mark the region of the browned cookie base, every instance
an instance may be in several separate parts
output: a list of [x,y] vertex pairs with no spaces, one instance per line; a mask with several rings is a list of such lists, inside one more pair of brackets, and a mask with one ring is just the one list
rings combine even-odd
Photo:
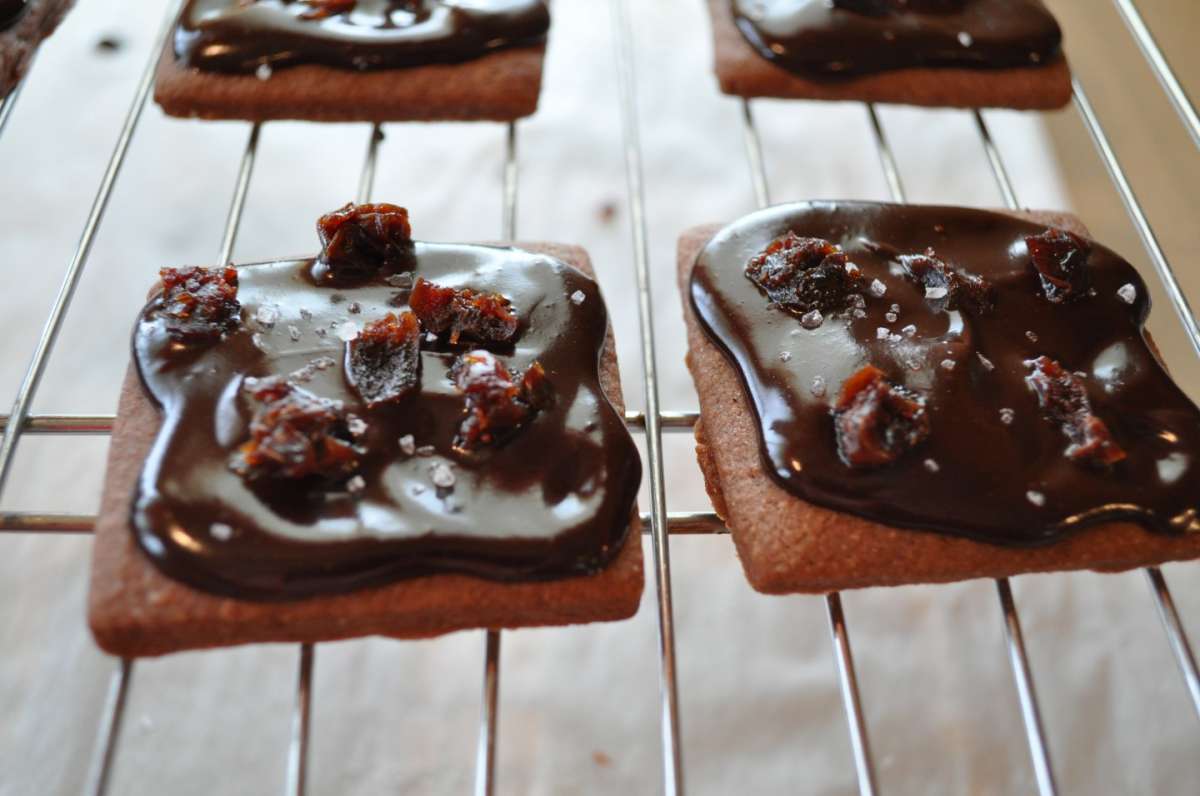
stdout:
[[508,48],[466,62],[359,72],[318,65],[302,65],[279,70],[263,81],[256,76],[207,72],[185,67],[176,59],[172,41],[168,41],[158,66],[154,98],[168,115],[209,119],[341,121],[510,121],[531,115],[538,109],[545,45]]
[[735,96],[891,103],[937,107],[999,107],[1017,109],[1052,109],[1062,107],[1070,101],[1072,91],[1070,70],[1064,57],[1060,56],[1038,67],[1002,69],[920,68],[895,70],[836,80],[820,80],[803,77],[773,64],[761,56],[743,37],[734,21],[730,0],[708,0],[713,28],[715,72],[722,92]]
[[75,0],[32,0],[28,8],[14,26],[0,33],[0,99],[10,93],[26,72],[40,42],[51,35],[73,4]]
[[[89,601],[89,620],[96,642],[107,652],[125,657],[158,655],[181,650],[264,642],[319,642],[368,635],[421,638],[472,628],[508,628],[570,624],[624,619],[636,613],[644,584],[640,524],[634,514],[626,543],[614,561],[600,574],[540,582],[502,583],[461,575],[435,575],[399,581],[387,586],[340,595],[286,603],[258,603],[220,597],[195,590],[163,575],[138,548],[129,525],[130,504],[136,480],[160,425],[160,415],[147,398],[132,368],[124,384],[113,434],[99,518],[96,526]],[[600,381],[611,402],[622,412],[623,401],[611,329],[600,362]],[[592,275],[588,254],[578,247],[549,244],[516,244],[526,249],[557,257]]]
[[[689,280],[696,256],[722,225],[709,225],[688,230],[678,242],[678,271],[689,343],[688,365],[698,392],[702,421],[696,426],[697,456],[716,511],[727,523],[750,584],[764,593],[820,593],[852,588],[957,581],[980,577],[1000,577],[1032,572],[1086,569],[1120,571],[1141,566],[1200,557],[1200,534],[1176,538],[1154,534],[1132,523],[1112,523],[1090,528],[1052,546],[1028,549],[1002,547],[930,532],[895,528],[809,503],[781,488],[763,468],[757,423],[735,368],[700,328],[690,303]],[[1087,235],[1087,231],[1074,216],[1041,212],[1016,215]]]

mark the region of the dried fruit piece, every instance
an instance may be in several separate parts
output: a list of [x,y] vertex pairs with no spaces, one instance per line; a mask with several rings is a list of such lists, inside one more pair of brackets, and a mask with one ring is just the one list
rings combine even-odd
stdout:
[[750,260],[745,269],[745,275],[759,287],[773,303],[795,314],[802,315],[816,309],[826,313],[839,311],[847,306],[848,296],[862,290],[864,281],[860,270],[846,267],[848,262],[844,251],[825,239],[802,237],[790,232],[771,243],[760,253]]
[[292,479],[317,478],[323,481],[338,481],[354,474],[364,451],[354,444],[348,417],[341,403],[318,397],[279,378],[273,378],[247,383],[247,389],[258,406],[250,425],[250,437],[230,459],[229,467],[249,483],[270,478]]
[[383,318],[367,324],[360,334],[346,344],[345,373],[348,382],[370,409],[388,402],[397,401],[419,386],[420,355],[419,346],[421,331],[417,318],[410,312],[404,312],[400,316],[390,313]]
[[518,381],[495,355],[485,350],[474,350],[459,357],[451,368],[450,374],[457,388],[464,393],[466,402],[465,414],[453,444],[455,451],[469,456],[486,446],[502,444],[552,401],[551,389],[540,363],[533,363]]
[[422,278],[418,278],[409,298],[409,304],[427,331],[438,333],[450,332],[449,342],[453,345],[463,336],[478,342],[510,342],[515,336],[520,322],[507,298],[497,293],[476,293],[469,289],[456,289],[437,285]]
[[312,9],[300,15],[301,20],[315,20],[322,19],[352,11],[357,4],[357,0],[303,0],[304,4]]
[[901,254],[897,259],[911,279],[924,286],[927,300],[943,302],[946,309],[961,310],[977,315],[992,311],[995,303],[995,289],[993,285],[981,277],[952,267],[936,255],[935,249],[930,248],[923,254]]
[[1090,243],[1074,233],[1059,229],[1049,229],[1042,234],[1025,238],[1032,263],[1038,273],[1046,299],[1055,304],[1076,298],[1087,293],[1090,283],[1087,265],[1091,250]]
[[177,269],[167,268],[160,270],[163,293],[159,312],[171,337],[177,341],[190,342],[212,340],[236,328],[240,321],[241,306],[237,299],[238,277],[236,270],[230,267],[220,268],[186,267]]
[[369,204],[357,205],[349,203],[342,208],[322,216],[318,221],[318,231],[322,244],[322,251],[314,266],[314,276],[319,280],[339,284],[361,281],[383,274],[411,269],[413,262],[411,227],[406,209],[392,204]]
[[927,438],[931,430],[924,397],[904,387],[888,381],[882,371],[868,364],[845,381],[834,409],[834,425],[840,455],[846,464],[855,468],[867,468],[889,464]]
[[1124,459],[1127,455],[1115,442],[1105,423],[1093,413],[1085,387],[1080,377],[1062,367],[1060,363],[1044,355],[1024,362],[1031,372],[1024,380],[1037,396],[1040,407],[1048,418],[1059,425],[1069,442],[1065,455],[1073,461],[1102,466],[1112,465]]

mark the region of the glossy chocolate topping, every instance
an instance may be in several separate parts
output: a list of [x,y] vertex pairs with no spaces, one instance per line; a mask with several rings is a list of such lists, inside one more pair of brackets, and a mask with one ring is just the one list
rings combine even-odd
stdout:
[[299,64],[315,64],[362,70],[468,60],[500,47],[542,41],[549,27],[549,10],[544,0],[315,0],[188,0],[175,35],[175,55],[187,65],[209,71],[252,73],[265,66],[274,69]]
[[1035,66],[1054,56],[1060,50],[1061,32],[1056,21],[1040,0],[827,0],[732,0],[736,24],[752,46],[765,58],[785,68],[802,74],[831,76],[860,74],[900,68],[947,66],[977,68]]
[[27,9],[29,5],[29,0],[0,0],[0,30],[5,30],[13,26],[19,19]]
[[[1128,518],[1160,533],[1200,532],[1200,411],[1171,380],[1147,344],[1142,328],[1150,307],[1146,286],[1131,265],[1094,242],[1071,296],[1051,291],[1033,266],[1026,238],[1047,232],[1041,225],[997,213],[959,208],[816,202],[778,206],[746,217],[720,231],[699,255],[691,280],[691,300],[703,328],[737,368],[760,423],[763,464],[780,486],[810,502],[895,526],[934,530],[1009,546],[1054,542],[1077,528],[1103,521]],[[785,308],[772,302],[746,273],[746,266],[773,241],[787,234],[824,239],[842,248],[862,291],[826,304],[815,316],[809,304]],[[890,411],[909,413],[894,439],[896,458],[851,467],[843,423],[856,417],[840,398],[866,385],[859,399],[881,384],[891,384]],[[973,295],[919,282],[907,273],[903,258],[931,249],[961,279],[981,278],[992,286]],[[1051,361],[1062,364],[1061,382],[1051,383]],[[1073,418],[1088,421],[1077,428],[1066,424]]]
[[[640,479],[640,461],[626,427],[599,387],[597,362],[607,329],[606,309],[595,282],[554,258],[509,248],[415,243],[411,270],[330,287],[313,283],[312,259],[247,265],[237,270],[240,322],[212,339],[169,334],[162,295],[153,297],[141,314],[132,339],[135,361],[144,386],[163,410],[163,425],[141,475],[131,515],[140,546],[166,574],[206,590],[246,599],[287,599],[348,590],[421,574],[456,572],[503,580],[544,579],[596,571],[616,555],[626,535]],[[444,286],[499,293],[508,298],[520,324],[510,343],[449,342],[449,334],[420,333],[418,388],[368,409],[345,373],[347,339],[371,322],[405,310],[416,276]],[[254,462],[242,454],[255,413],[250,379],[282,375],[310,395],[343,403],[360,462],[327,483],[269,472],[256,481],[248,476]],[[515,374],[543,368],[550,401],[512,433],[464,455],[452,449],[466,410],[463,394],[452,379],[451,366],[463,353],[486,348]],[[209,312],[224,329],[228,318]]]

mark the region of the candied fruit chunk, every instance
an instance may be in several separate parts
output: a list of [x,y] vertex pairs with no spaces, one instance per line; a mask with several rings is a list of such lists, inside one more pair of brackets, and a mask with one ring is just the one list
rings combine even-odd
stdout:
[[1082,379],[1066,369],[1058,362],[1044,355],[1024,362],[1031,372],[1024,379],[1037,397],[1039,405],[1046,417],[1059,425],[1069,442],[1065,455],[1073,461],[1100,466],[1112,465],[1124,459],[1127,453],[1114,441],[1105,423],[1094,414]]
[[889,382],[882,371],[870,364],[855,373],[844,383],[833,413],[836,437],[840,455],[847,465],[854,468],[867,468],[890,464],[926,439],[931,431],[924,397],[902,386]]
[[159,271],[163,289],[159,316],[163,318],[169,335],[178,342],[211,341],[236,328],[240,321],[241,306],[237,298],[238,288],[238,274],[232,267],[217,268],[190,267],[178,269],[166,268]]
[[476,350],[461,355],[452,366],[450,374],[456,386],[465,396],[466,405],[463,419],[453,445],[455,451],[465,455],[475,454],[485,446],[501,445],[551,403],[552,397],[551,387],[540,363],[533,363],[519,380],[513,376],[499,358],[485,350]]
[[795,314],[802,315],[816,309],[825,314],[845,309],[850,295],[861,290],[863,286],[863,278],[859,269],[849,268],[845,253],[832,243],[824,239],[803,237],[790,232],[774,241],[748,262],[744,274],[762,290],[773,303]]
[[300,15],[300,19],[311,20],[316,20],[347,13],[353,10],[357,4],[357,0],[303,0],[304,5],[308,6],[309,10]]
[[249,483],[269,479],[297,479],[314,478],[329,482],[345,479],[355,474],[364,451],[355,444],[348,416],[341,403],[318,397],[279,378],[272,378],[248,383],[246,388],[257,407],[250,424],[250,438],[231,457],[229,467]]
[[1052,303],[1058,304],[1078,297],[1087,293],[1090,285],[1087,263],[1092,249],[1090,243],[1074,233],[1059,229],[1049,229],[1042,234],[1025,238],[1031,261],[1038,274],[1045,298]]
[[904,254],[897,258],[909,278],[925,287],[927,297],[943,303],[944,307],[951,310],[963,310],[976,315],[992,311],[995,301],[995,287],[983,278],[952,267],[936,255],[935,249],[929,248],[922,254]]
[[367,324],[361,333],[346,344],[345,371],[347,381],[369,408],[397,401],[417,388],[419,384],[420,354],[419,347],[421,331],[417,318],[409,311],[398,316],[391,312],[383,318]]
[[413,261],[411,227],[406,208],[388,204],[349,204],[318,219],[318,231],[322,244],[322,251],[315,264],[314,273],[320,280],[338,284],[362,281],[378,276],[411,269]]
[[456,345],[462,336],[481,343],[493,342],[504,343],[511,342],[515,336],[519,325],[519,320],[507,298],[497,293],[476,293],[468,288],[458,289],[438,285],[422,278],[418,278],[409,298],[409,304],[426,330],[438,334],[449,332],[449,342]]

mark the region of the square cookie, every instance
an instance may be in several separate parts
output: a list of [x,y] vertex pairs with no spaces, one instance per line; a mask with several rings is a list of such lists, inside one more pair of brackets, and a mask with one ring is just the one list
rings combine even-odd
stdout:
[[750,98],[772,98],[891,103],[936,107],[996,107],[1026,110],[1059,108],[1069,103],[1072,92],[1070,71],[1063,55],[1035,68],[988,69],[938,68],[908,68],[833,80],[815,80],[793,73],[766,60],[747,42],[735,24],[730,0],[708,0],[714,40],[714,67],[721,91],[726,94]]
[[[130,527],[130,502],[143,462],[160,428],[160,413],[147,398],[136,373],[131,368],[122,390],[95,537],[89,597],[89,622],[96,641],[106,652],[126,657],[159,655],[182,650],[265,642],[319,642],[371,635],[419,639],[472,628],[512,628],[620,620],[636,613],[644,584],[640,524],[635,512],[622,550],[601,573],[549,581],[504,583],[468,576],[443,574],[418,577],[345,594],[286,602],[263,603],[220,597],[194,589],[163,575],[138,547]],[[611,328],[600,360],[600,383],[619,412],[624,409]],[[590,276],[594,274],[587,254],[578,247],[539,243],[514,245],[561,259]]]
[[[782,489],[765,470],[760,449],[758,423],[736,370],[701,328],[690,303],[689,281],[697,255],[722,225],[707,225],[687,231],[678,242],[678,280],[682,292],[689,347],[687,360],[699,397],[701,418],[695,429],[698,459],[715,509],[729,527],[749,583],[763,593],[821,593],[852,588],[956,581],[982,577],[1001,577],[1033,572],[1086,569],[1113,571],[1200,557],[1200,535],[1173,537],[1151,533],[1133,523],[1115,522],[1091,527],[1052,545],[1035,548],[1004,547],[931,532],[892,527],[810,503]],[[1072,216],[1041,212],[1014,215],[1085,235],[1087,230]]]
[[[53,33],[75,0],[31,0],[10,28],[0,30],[0,98],[7,96],[16,86],[28,69],[36,50],[42,41]],[[0,21],[0,29],[4,23]]]
[[536,113],[541,87],[545,44],[510,47],[458,63],[439,63],[395,69],[356,71],[320,65],[300,65],[279,70],[262,80],[258,76],[203,71],[185,66],[176,58],[173,40],[167,40],[156,74],[155,100],[169,116],[218,120],[298,120],[332,122],[464,121],[512,121]]

